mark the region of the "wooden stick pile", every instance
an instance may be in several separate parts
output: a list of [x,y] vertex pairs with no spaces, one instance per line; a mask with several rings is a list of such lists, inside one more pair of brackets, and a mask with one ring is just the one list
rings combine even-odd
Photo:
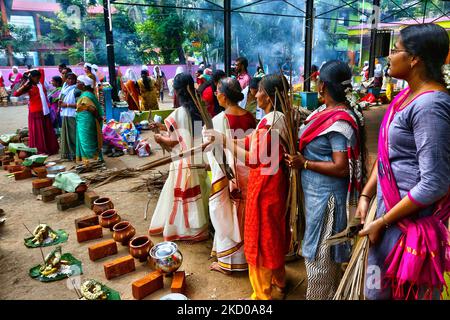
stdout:
[[[287,203],[287,210],[286,214],[289,214],[289,223],[291,238],[289,249],[289,255],[295,254],[296,246],[299,251],[304,231],[304,209],[301,184],[299,170],[292,168],[290,171],[290,182]],[[280,102],[285,119],[287,135],[287,152],[292,155],[298,153],[298,136],[299,128],[304,118],[297,108],[294,107],[291,80],[290,79],[289,89],[284,81],[283,82],[284,87],[282,93],[276,88],[276,97]],[[281,71],[279,76],[284,77]]]
[[[366,269],[369,247],[370,246],[368,235],[362,238],[359,238],[353,252],[349,263],[342,278],[337,291],[333,299],[336,300],[364,300],[365,298],[364,294]],[[368,214],[366,218],[365,225],[369,224],[374,220],[377,208],[377,201],[375,198],[371,204]]]

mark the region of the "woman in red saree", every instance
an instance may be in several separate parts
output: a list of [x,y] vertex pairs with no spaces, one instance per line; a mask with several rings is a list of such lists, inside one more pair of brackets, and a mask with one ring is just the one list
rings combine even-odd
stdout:
[[447,32],[442,27],[432,24],[421,24],[402,29],[389,58],[389,76],[408,81],[409,87],[398,94],[389,107],[381,125],[379,137],[378,157],[368,182],[363,190],[356,213],[364,219],[367,213],[369,201],[376,193],[378,200],[377,219],[366,226],[360,235],[368,235],[372,245],[369,251],[368,268],[365,294],[368,299],[418,299],[429,298],[438,299],[445,284],[443,273],[450,270],[450,259],[449,234],[444,224],[448,220],[450,213],[450,144],[450,99],[442,77],[441,70],[449,50],[449,38]]
[[37,148],[38,152],[43,154],[52,155],[58,153],[59,147],[57,139],[51,122],[49,102],[47,97],[47,93],[44,84],[45,78],[43,69],[33,69],[24,74],[28,79],[18,90],[14,92],[14,96],[18,97],[26,93],[28,93],[30,97],[29,104],[29,115],[28,119],[29,135],[29,147],[33,148]]
[[276,110],[281,108],[275,97],[276,89],[282,92],[287,79],[279,75],[271,75],[262,79],[257,95],[258,105],[265,111],[266,116],[262,119],[253,133],[242,140],[231,139],[213,130],[206,130],[204,136],[208,138],[216,136],[215,141],[223,141],[226,148],[237,155],[238,159],[245,160],[246,165],[250,168],[247,193],[244,230],[244,250],[249,269],[249,276],[253,291],[251,298],[255,300],[269,300],[275,298],[277,293],[284,293],[285,283],[285,256],[288,250],[289,243],[286,228],[286,205],[288,190],[288,176],[283,160],[284,149],[283,145],[286,135],[285,117],[282,113]]

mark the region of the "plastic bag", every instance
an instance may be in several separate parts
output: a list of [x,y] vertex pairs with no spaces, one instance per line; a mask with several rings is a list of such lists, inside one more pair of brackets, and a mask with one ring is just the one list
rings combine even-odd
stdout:
[[128,112],[124,112],[120,113],[120,123],[129,123],[129,122],[133,123],[135,117],[135,113],[132,111],[126,111]]
[[150,156],[151,152],[151,148],[150,143],[146,140],[142,140],[138,142],[135,148],[136,152],[139,157],[146,157]]

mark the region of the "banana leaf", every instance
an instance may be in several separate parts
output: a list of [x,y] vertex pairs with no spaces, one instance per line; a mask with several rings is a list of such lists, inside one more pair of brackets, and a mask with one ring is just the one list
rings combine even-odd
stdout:
[[107,299],[105,300],[121,300],[120,293],[102,284],[102,291],[104,291],[107,295]]
[[68,266],[70,266],[70,274],[61,273],[61,269],[57,271],[57,275],[55,277],[43,276],[40,272],[41,265],[37,265],[31,268],[29,272],[30,277],[42,282],[49,282],[58,281],[67,278],[71,276],[78,275],[82,274],[82,263],[74,257],[70,253],[66,253],[61,256],[61,260],[64,260],[69,262]]
[[449,289],[444,288],[442,293],[443,295],[442,301],[443,300],[450,300],[450,293],[449,295],[450,289],[450,272],[446,272],[444,275],[444,276],[447,286]]
[[48,156],[46,155],[34,155],[25,159],[23,163],[24,166],[30,166],[35,163],[38,164],[42,164],[47,160]]
[[33,154],[37,154],[37,148],[31,148],[22,143],[10,143],[8,146],[9,151],[16,153],[18,152],[16,151],[24,151],[29,152]]
[[57,235],[57,236],[53,241],[46,243],[45,242],[40,245],[33,243],[32,240],[35,237],[29,237],[24,239],[24,243],[26,247],[30,248],[34,248],[51,246],[62,243],[66,242],[68,239],[68,233],[61,229],[55,231]]

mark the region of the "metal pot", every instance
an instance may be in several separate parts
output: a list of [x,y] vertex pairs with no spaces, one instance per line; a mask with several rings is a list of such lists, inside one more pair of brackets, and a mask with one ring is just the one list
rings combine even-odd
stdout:
[[48,167],[47,168],[47,172],[48,174],[57,175],[59,173],[64,172],[66,171],[66,167],[62,165],[56,165]]
[[165,274],[171,274],[177,270],[178,270],[182,263],[183,257],[177,246],[174,242],[170,242],[166,241],[155,245],[150,251],[150,256],[156,270],[157,270]]

